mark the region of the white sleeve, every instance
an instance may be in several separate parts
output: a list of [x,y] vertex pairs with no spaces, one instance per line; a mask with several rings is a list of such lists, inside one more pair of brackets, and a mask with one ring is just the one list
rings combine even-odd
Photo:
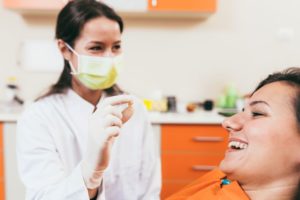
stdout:
[[56,150],[53,140],[42,119],[35,112],[28,112],[18,121],[17,130],[17,158],[20,177],[26,188],[26,200],[89,200],[88,192],[85,186],[82,176],[82,172],[80,163],[71,171],[67,172],[64,167],[60,159],[59,153]]
[[141,174],[140,194],[138,199],[147,200],[159,200],[160,198],[161,184],[161,165],[160,156],[158,153],[158,145],[155,141],[153,130],[150,122],[148,118],[148,114],[145,110],[145,115],[146,117],[144,127],[145,127],[144,132],[144,139],[143,152],[142,154],[143,156]]

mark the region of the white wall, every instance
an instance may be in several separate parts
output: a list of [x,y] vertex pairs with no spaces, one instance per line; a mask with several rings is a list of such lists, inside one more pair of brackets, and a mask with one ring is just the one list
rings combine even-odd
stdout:
[[3,136],[4,146],[4,160],[5,182],[5,199],[8,200],[24,200],[25,198],[25,188],[20,179],[17,168],[16,153],[16,124],[14,123],[5,123],[4,126]]
[[[149,95],[153,90],[160,89],[167,95],[176,94],[180,100],[201,100],[205,98],[216,98],[227,83],[234,83],[243,94],[253,89],[257,82],[269,73],[286,67],[300,64],[300,37],[299,33],[300,21],[300,0],[288,0],[284,1],[274,0],[219,0],[217,12],[206,20],[160,19],[125,19],[126,27],[123,40],[126,62],[126,67],[122,76],[120,82],[125,89],[143,97]],[[52,39],[54,35],[54,29],[55,17],[23,17],[17,13],[0,8],[0,83],[3,87],[5,77],[12,74],[17,76],[25,99],[32,99],[43,89],[56,80],[58,74],[25,72],[16,66],[16,55],[18,51],[18,47],[22,40],[33,38],[44,39]],[[278,35],[281,29],[295,31],[290,39],[282,40]]]

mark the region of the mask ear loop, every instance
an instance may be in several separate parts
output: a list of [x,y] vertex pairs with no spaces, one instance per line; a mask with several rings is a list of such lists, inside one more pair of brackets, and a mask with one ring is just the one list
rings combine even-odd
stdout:
[[[76,75],[80,73],[76,70],[75,69],[70,60],[68,60],[69,64],[71,68],[71,73],[72,75]],[[69,45],[70,44],[65,43],[65,44],[69,50],[73,52],[77,57],[78,59],[79,57],[78,53]]]

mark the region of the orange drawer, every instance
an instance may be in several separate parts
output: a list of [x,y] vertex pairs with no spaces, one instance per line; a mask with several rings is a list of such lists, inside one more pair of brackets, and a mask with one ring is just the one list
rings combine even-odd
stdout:
[[1,178],[4,177],[4,162],[3,153],[4,152],[0,151],[0,180],[1,182]]
[[162,153],[162,172],[163,180],[181,180],[192,181],[196,179],[211,170],[215,167],[219,165],[220,161],[223,159],[224,155],[222,153],[214,155],[205,156],[202,154],[184,154],[166,153]]
[[[216,4],[217,4],[216,0],[148,0],[148,8],[151,12],[152,10],[161,11],[188,11],[193,12],[191,11],[198,12],[214,12],[216,9]],[[154,1],[156,2],[154,6]]]
[[3,179],[5,178],[0,178],[0,200],[4,200],[5,198],[5,187],[4,180]]
[[162,147],[162,151],[166,150],[170,150],[199,151],[205,151],[224,152],[227,147],[227,142],[228,134],[226,130],[221,127],[221,125],[162,125],[161,127],[162,139],[161,137]]
[[183,181],[163,181],[162,186],[163,184],[162,188],[161,193],[160,197],[161,195],[161,200],[163,200],[168,197],[175,193],[190,183],[191,182]]

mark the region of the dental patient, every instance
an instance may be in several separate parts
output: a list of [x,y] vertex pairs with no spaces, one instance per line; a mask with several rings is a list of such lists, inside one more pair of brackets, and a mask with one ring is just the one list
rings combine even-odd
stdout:
[[259,84],[245,104],[243,111],[225,120],[222,125],[229,132],[229,141],[228,148],[223,159],[220,164],[219,169],[215,169],[173,195],[166,200],[209,200],[213,199],[224,200],[289,200],[296,199],[297,188],[300,178],[300,67],[294,67],[281,72],[272,74],[262,81]]

